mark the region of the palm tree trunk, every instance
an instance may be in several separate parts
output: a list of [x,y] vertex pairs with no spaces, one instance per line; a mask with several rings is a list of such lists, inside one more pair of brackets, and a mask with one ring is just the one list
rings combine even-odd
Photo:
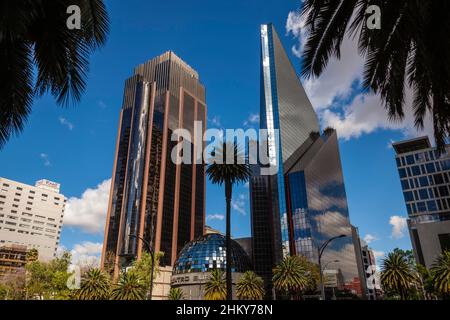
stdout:
[[232,276],[231,269],[232,271],[231,265],[232,261],[231,256],[231,207],[232,191],[232,187],[231,182],[227,181],[225,182],[226,204],[226,274],[227,296],[227,300],[232,301]]

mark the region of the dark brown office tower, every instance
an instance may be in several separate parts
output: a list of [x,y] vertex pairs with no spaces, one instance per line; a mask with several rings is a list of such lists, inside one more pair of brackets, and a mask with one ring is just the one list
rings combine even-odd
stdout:
[[[116,276],[119,268],[125,266],[135,259],[139,259],[144,249],[148,250],[146,241],[153,251],[165,253],[160,263],[164,266],[172,266],[176,259],[178,253],[186,243],[203,234],[205,219],[205,164],[176,164],[172,160],[172,152],[179,143],[171,140],[173,131],[180,128],[189,130],[192,137],[203,134],[206,129],[206,118],[205,87],[200,83],[198,73],[190,67],[172,52],[168,52],[137,67],[134,75],[126,81],[123,106],[121,112],[110,198],[106,225],[101,267],[114,266]],[[203,145],[197,146],[191,139],[190,143],[193,156],[197,148],[203,148]],[[202,125],[195,131],[195,121],[201,121]]]

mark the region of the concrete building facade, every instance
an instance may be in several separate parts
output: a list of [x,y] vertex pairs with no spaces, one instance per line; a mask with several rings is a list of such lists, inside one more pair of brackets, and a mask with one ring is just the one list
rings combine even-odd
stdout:
[[21,245],[27,247],[28,250],[33,249],[37,249],[39,253],[39,260],[46,261],[53,259],[56,255],[57,250],[60,240],[66,203],[66,199],[60,192],[60,184],[46,180],[40,180],[33,186],[0,177],[0,245]]

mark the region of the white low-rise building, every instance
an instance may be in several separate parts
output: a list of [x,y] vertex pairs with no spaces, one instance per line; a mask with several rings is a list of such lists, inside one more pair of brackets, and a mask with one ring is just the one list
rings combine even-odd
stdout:
[[36,248],[39,252],[39,260],[46,261],[53,259],[56,255],[60,239],[66,201],[65,197],[60,192],[60,184],[45,180],[40,180],[33,186],[0,177],[0,245],[9,244],[26,246],[28,250]]

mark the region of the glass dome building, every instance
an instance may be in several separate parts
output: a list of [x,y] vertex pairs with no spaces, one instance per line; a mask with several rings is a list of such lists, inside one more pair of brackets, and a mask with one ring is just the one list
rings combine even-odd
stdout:
[[[220,234],[209,234],[187,244],[182,250],[174,266],[172,278],[172,287],[182,288],[185,299],[194,300],[199,300],[203,299],[203,287],[209,279],[211,270],[218,269],[224,272],[226,271],[226,237]],[[236,241],[232,240],[231,245],[232,271],[233,285],[237,282],[244,272],[251,270],[251,260],[244,250]]]
[[[226,272],[226,237],[220,234],[209,234],[187,244],[180,253],[174,267],[174,274],[198,273],[205,272],[209,272],[216,268]],[[233,272],[243,273],[251,269],[251,263],[249,257],[240,245],[233,240],[231,241],[232,271]]]

